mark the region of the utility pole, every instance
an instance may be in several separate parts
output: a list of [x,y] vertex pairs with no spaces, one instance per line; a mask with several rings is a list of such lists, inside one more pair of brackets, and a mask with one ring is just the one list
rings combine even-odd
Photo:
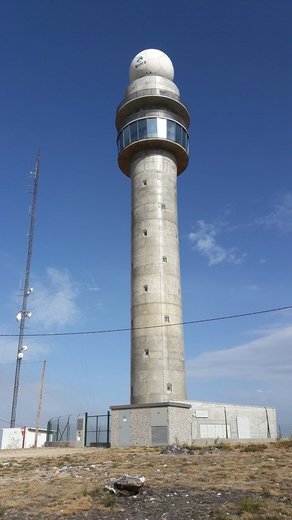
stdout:
[[44,380],[45,374],[46,364],[46,360],[43,361],[43,366],[41,380],[40,390],[38,406],[36,418],[36,426],[35,435],[34,448],[38,447],[37,446],[37,443],[39,427],[40,418],[42,405],[43,393]]
[[19,323],[19,333],[17,354],[14,386],[13,395],[10,426],[11,428],[15,427],[17,404],[19,388],[20,373],[21,365],[24,353],[28,348],[23,344],[25,324],[26,318],[30,318],[32,314],[27,307],[27,302],[29,295],[34,291],[30,286],[30,272],[35,221],[36,207],[40,166],[40,155],[38,153],[34,170],[30,174],[34,179],[32,195],[32,202],[30,214],[30,228],[28,236],[28,244],[25,279],[23,294],[22,307],[16,317],[16,318]]

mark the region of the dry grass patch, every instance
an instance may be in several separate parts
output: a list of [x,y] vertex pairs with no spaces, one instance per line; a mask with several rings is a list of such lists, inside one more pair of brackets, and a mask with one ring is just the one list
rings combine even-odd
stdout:
[[[120,499],[103,492],[104,484],[112,478],[118,477],[125,473],[143,475],[146,479],[145,489],[151,489],[162,496],[170,492],[180,489],[194,497],[208,493],[208,500],[219,493],[226,494],[226,504],[216,508],[210,517],[214,520],[236,519],[245,520],[270,520],[292,518],[292,502],[290,478],[292,470],[292,443],[284,441],[280,443],[235,446],[213,450],[208,447],[198,449],[194,447],[192,455],[160,455],[161,448],[94,449],[72,450],[65,453],[57,449],[43,450],[34,450],[31,459],[29,455],[33,452],[28,451],[25,458],[21,452],[20,457],[7,458],[9,465],[2,466],[0,456],[0,502],[2,506],[2,516],[9,520],[9,511],[18,511],[21,519],[28,513],[29,518],[44,515],[46,519],[54,519],[63,516],[72,517],[86,511],[94,510],[104,512],[105,518],[109,511],[117,512],[120,507]],[[258,446],[255,450],[247,446]]]

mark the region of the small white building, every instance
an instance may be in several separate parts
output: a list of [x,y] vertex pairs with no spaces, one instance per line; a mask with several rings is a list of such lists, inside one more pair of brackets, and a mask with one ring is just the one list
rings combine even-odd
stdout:
[[274,408],[259,406],[251,406],[195,401],[170,401],[166,402],[136,405],[112,406],[111,435],[111,446],[149,446],[175,444],[202,444],[219,440],[228,442],[276,440],[277,434],[276,412]]
[[[2,435],[0,449],[12,449],[31,448],[34,446],[36,429],[28,427],[19,427],[17,428],[1,428]],[[46,441],[47,431],[46,429],[39,429],[37,437],[37,447],[43,447]]]

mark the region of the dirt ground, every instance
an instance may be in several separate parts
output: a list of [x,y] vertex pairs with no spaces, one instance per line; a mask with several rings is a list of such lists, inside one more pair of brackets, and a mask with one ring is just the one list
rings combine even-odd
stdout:
[[[178,454],[161,454],[161,448],[88,449],[54,448],[6,451],[0,451],[0,518],[11,520],[57,520],[100,520],[182,520],[186,519],[201,520],[273,520],[292,519],[292,441],[283,441],[278,443],[234,446],[218,445],[196,449]],[[115,496],[103,490],[106,483],[125,474],[145,476],[146,481],[137,496]]]

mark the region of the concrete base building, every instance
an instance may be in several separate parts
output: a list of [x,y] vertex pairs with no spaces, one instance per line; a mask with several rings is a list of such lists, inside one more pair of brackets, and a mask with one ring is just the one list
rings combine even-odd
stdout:
[[142,405],[116,406],[111,407],[112,412],[111,435],[111,447],[126,446],[151,446],[175,444],[194,444],[198,445],[212,443],[216,441],[233,442],[276,440],[277,436],[277,430],[275,408],[270,408],[194,401],[172,402],[157,403]]

